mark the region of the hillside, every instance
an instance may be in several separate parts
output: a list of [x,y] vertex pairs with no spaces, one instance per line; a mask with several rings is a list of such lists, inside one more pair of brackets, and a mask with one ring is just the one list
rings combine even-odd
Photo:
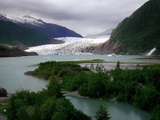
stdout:
[[17,24],[23,26],[37,30],[42,32],[46,34],[51,38],[54,39],[52,38],[63,37],[82,37],[81,35],[75,32],[74,31],[62,26],[55,24],[44,22],[43,20],[35,18],[31,16],[24,16],[21,18],[17,17],[13,17],[7,18],[11,21],[12,21]]
[[101,53],[107,54],[107,53],[126,54],[144,54],[148,52],[155,47],[156,47],[156,53],[159,54],[160,54],[160,0],[150,0],[137,10],[129,17],[123,20],[116,28],[112,33],[111,36],[110,40],[100,46],[92,52]]
[[25,52],[14,46],[2,45],[0,43],[0,57],[13,57],[24,56],[37,55],[36,53],[32,52],[28,53],[30,52]]
[[23,44],[27,46],[32,46],[45,44],[50,40],[48,36],[45,34],[39,31],[24,27],[11,22],[7,21],[0,20],[0,43],[3,44],[9,44],[14,45],[19,44]]
[[62,37],[82,37],[81,35],[65,27],[58,25],[44,22],[43,20],[34,18],[35,17],[27,16],[23,16],[22,18],[9,16],[4,15],[0,14],[0,43],[4,44],[8,44],[17,45],[22,44],[28,46],[34,46],[48,44],[59,44],[63,42],[59,41],[58,41],[53,38]]

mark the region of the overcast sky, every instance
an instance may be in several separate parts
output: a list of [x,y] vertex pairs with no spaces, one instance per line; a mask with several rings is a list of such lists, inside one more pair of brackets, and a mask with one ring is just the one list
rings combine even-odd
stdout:
[[43,19],[44,21],[53,23],[61,25],[69,28],[81,34],[81,35],[94,34],[99,33],[111,28],[116,27],[118,23],[122,21],[125,17],[130,16],[132,13],[146,2],[149,0],[0,0],[0,13],[16,16],[30,15],[31,16]]

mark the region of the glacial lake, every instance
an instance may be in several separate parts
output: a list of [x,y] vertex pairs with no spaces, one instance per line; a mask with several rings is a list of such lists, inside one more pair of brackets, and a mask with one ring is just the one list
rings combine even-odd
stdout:
[[[7,89],[8,93],[15,93],[16,91],[23,90],[28,90],[37,92],[45,88],[48,83],[47,81],[35,78],[31,76],[24,75],[25,72],[30,71],[31,71],[37,68],[36,64],[41,63],[39,62],[54,61],[69,61],[86,60],[101,59],[110,62],[118,62],[116,61],[125,62],[135,62],[140,63],[138,62],[149,63],[153,63],[160,62],[159,60],[138,59],[136,58],[140,58],[143,56],[124,56],[110,57],[106,55],[70,55],[56,56],[49,55],[51,56],[35,56],[15,57],[8,57],[0,58],[0,87],[3,87]],[[96,107],[100,104],[107,104],[109,107],[109,111],[115,116],[110,120],[150,120],[149,115],[146,113],[131,106],[127,104],[121,103],[116,104],[112,102],[103,101],[96,99],[98,100],[79,98],[77,97],[67,96],[68,100],[69,98],[73,104],[76,108],[81,110],[85,113],[91,116],[94,116],[94,114]]]
[[92,99],[88,98],[78,97],[67,95],[65,95],[67,99],[69,99],[71,101],[75,108],[82,111],[89,116],[93,117],[92,118],[92,120],[96,120],[95,119],[94,117],[98,107],[101,105],[106,106],[108,109],[109,115],[110,113],[111,120],[150,120],[150,116],[146,113],[145,112],[130,105],[129,104],[116,102],[103,100],[99,99]]

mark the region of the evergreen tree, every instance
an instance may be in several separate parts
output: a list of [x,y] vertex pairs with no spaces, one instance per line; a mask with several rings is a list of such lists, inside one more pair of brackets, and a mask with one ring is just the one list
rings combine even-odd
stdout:
[[120,69],[120,61],[117,61],[116,69]]
[[108,108],[101,105],[97,108],[96,116],[95,114],[95,116],[96,120],[110,120],[110,118],[111,118],[109,113],[108,112]]

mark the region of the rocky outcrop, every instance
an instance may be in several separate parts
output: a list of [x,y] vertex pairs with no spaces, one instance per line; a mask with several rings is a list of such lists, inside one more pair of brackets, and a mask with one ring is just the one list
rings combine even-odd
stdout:
[[32,52],[28,53],[30,52],[25,52],[19,49],[18,47],[14,46],[4,45],[0,45],[0,57],[11,57],[26,56],[30,56],[37,55],[37,53],[33,52]]

